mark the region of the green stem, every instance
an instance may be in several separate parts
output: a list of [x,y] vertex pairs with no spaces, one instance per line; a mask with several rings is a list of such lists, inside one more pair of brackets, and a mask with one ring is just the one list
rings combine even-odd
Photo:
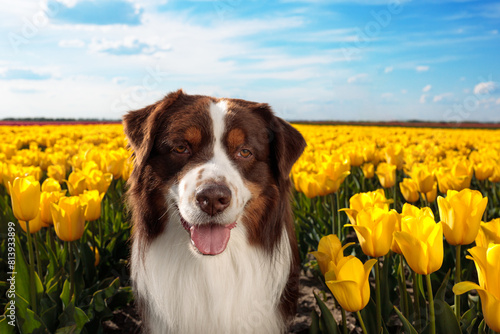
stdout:
[[[330,197],[330,201],[331,213],[332,223],[331,227],[332,231],[332,234],[335,234],[335,209],[334,200],[334,196],[337,196],[333,194],[331,194]],[[338,236],[338,232],[337,230],[337,234]]]
[[53,227],[48,227],[47,232],[49,236],[49,240],[50,246],[53,252],[57,255],[56,253],[56,249],[55,244],[53,233]]
[[102,240],[103,240],[102,227],[101,221],[102,217],[100,218],[99,219],[95,221],[98,225],[99,237],[99,246],[102,247],[103,247]]
[[377,258],[377,262],[375,265],[375,269],[376,289],[376,322],[377,326],[376,330],[378,334],[379,333],[382,327],[381,305],[381,301],[380,282],[380,275],[379,262]]
[[68,242],[68,247],[70,266],[70,301],[75,291],[75,281],[74,272],[75,272],[73,256],[73,251],[72,242]]
[[416,329],[419,333],[420,329],[421,317],[420,311],[419,290],[417,279],[417,273],[413,271],[413,284],[414,304],[414,308],[416,313],[416,317],[415,321]]
[[36,232],[33,237],[33,240],[35,248],[35,256],[37,264],[37,272],[40,278],[42,277],[42,270],[39,253],[38,249],[37,234]]
[[435,324],[435,314],[432,287],[430,275],[429,273],[427,276],[426,274],[426,279],[428,294],[429,307],[430,323],[430,332],[431,334],[435,334],[436,333]]
[[356,312],[359,322],[364,334],[368,334],[368,333],[365,326],[364,322],[361,315],[360,311],[358,311]]
[[31,234],[30,232],[29,221],[26,221],[26,226],[28,243],[29,261],[29,266],[30,294],[30,301],[32,309],[32,310],[36,315],[37,313],[37,303],[36,299],[35,280],[35,276],[34,258],[32,240]]
[[[461,245],[457,245],[456,248],[456,261],[455,280],[455,284],[459,283],[461,280]],[[460,295],[455,294],[455,312],[457,319],[460,323],[461,314],[460,309]]]
[[337,205],[337,229],[338,229],[337,231],[339,239],[339,240],[343,241],[342,234],[342,228],[340,212],[340,193],[338,190],[336,194],[335,193]]
[[406,284],[406,278],[404,272],[404,259],[403,255],[399,254],[400,259],[400,263],[401,275],[400,275],[402,291],[403,311],[405,316],[408,320],[408,315],[409,311]]
[[396,176],[396,181],[393,187],[393,190],[394,210],[397,210],[397,188],[396,188],[398,184],[397,182],[397,178]]
[[343,328],[342,330],[343,334],[347,334],[347,328],[346,317],[346,313],[344,309],[344,308],[341,307],[342,317],[342,324]]

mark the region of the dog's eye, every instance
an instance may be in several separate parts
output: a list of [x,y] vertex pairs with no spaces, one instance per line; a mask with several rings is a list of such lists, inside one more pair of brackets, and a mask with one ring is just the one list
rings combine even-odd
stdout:
[[179,154],[188,154],[190,153],[188,147],[183,145],[180,145],[175,147],[174,146],[173,151]]
[[238,154],[238,156],[245,158],[247,158],[251,156],[253,154],[247,149],[242,149]]

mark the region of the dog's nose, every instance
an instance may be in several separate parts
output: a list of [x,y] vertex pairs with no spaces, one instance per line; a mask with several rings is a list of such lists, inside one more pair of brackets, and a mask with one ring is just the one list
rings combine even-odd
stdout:
[[211,216],[213,216],[225,210],[229,206],[231,199],[231,191],[226,185],[215,184],[203,187],[196,192],[196,200],[200,208],[205,212]]

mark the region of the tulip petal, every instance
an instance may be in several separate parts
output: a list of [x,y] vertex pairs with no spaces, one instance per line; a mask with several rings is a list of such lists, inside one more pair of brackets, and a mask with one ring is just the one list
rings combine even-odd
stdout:
[[352,281],[326,281],[327,285],[341,306],[346,310],[350,312],[356,312],[364,308],[363,302],[362,300],[360,288],[356,282]]

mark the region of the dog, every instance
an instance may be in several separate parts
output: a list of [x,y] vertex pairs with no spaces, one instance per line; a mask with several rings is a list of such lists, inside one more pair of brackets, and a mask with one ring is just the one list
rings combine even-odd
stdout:
[[198,95],[189,95],[178,89],[154,104],[128,113],[122,119],[129,146],[134,150],[134,167],[128,183],[127,200],[133,223],[132,231],[131,276],[138,306],[146,333],[168,333],[183,334],[206,333],[284,333],[291,316],[295,315],[298,292],[299,258],[290,201],[291,182],[289,176],[292,166],[304,150],[306,143],[301,134],[289,124],[275,115],[267,104],[235,99],[222,99]]

